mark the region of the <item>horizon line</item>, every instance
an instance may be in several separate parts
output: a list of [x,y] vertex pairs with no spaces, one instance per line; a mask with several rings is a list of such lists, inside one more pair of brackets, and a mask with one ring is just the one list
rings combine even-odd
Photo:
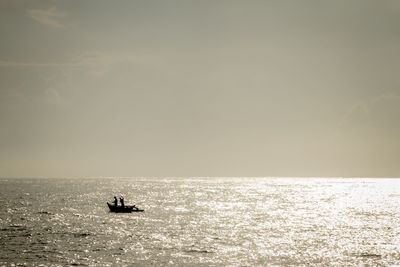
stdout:
[[34,176],[30,177],[24,176],[9,176],[11,177],[4,176],[0,176],[0,179],[63,179],[209,179],[213,178],[224,179],[247,179],[245,178],[254,179],[258,179],[256,178],[265,179],[287,178],[290,179],[296,178],[307,179],[368,179],[399,179],[400,177],[388,176],[390,177],[382,176],[368,176],[364,177],[360,176],[69,176]]

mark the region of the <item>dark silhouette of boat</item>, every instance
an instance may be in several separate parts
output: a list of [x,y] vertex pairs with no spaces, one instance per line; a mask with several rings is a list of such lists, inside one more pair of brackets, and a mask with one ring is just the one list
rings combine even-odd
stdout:
[[142,209],[137,208],[135,205],[134,205],[116,206],[107,202],[107,204],[110,210],[110,212],[121,213],[141,212],[145,211]]

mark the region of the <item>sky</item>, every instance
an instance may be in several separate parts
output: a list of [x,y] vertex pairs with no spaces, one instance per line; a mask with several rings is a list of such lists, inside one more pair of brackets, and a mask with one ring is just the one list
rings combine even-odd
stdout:
[[0,0],[0,177],[82,177],[227,176],[400,177],[400,2],[396,0],[263,0],[239,1],[233,0],[163,1],[56,1]]

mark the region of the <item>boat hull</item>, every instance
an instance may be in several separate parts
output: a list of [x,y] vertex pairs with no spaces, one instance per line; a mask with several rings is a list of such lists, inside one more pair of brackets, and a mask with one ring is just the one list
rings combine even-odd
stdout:
[[107,202],[107,204],[110,210],[110,212],[121,213],[141,212],[145,211],[142,209],[138,209],[137,207],[128,205],[123,207],[121,206],[116,206]]

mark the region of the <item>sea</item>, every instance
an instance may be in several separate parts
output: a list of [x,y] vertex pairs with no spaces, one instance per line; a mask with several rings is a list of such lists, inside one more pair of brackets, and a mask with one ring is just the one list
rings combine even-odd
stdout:
[[[0,266],[396,266],[400,266],[400,179],[340,178],[191,178],[53,178],[40,179],[36,178],[0,179]],[[146,211],[135,213],[110,213],[105,202],[112,202],[114,196],[123,196],[126,204],[134,204]]]

